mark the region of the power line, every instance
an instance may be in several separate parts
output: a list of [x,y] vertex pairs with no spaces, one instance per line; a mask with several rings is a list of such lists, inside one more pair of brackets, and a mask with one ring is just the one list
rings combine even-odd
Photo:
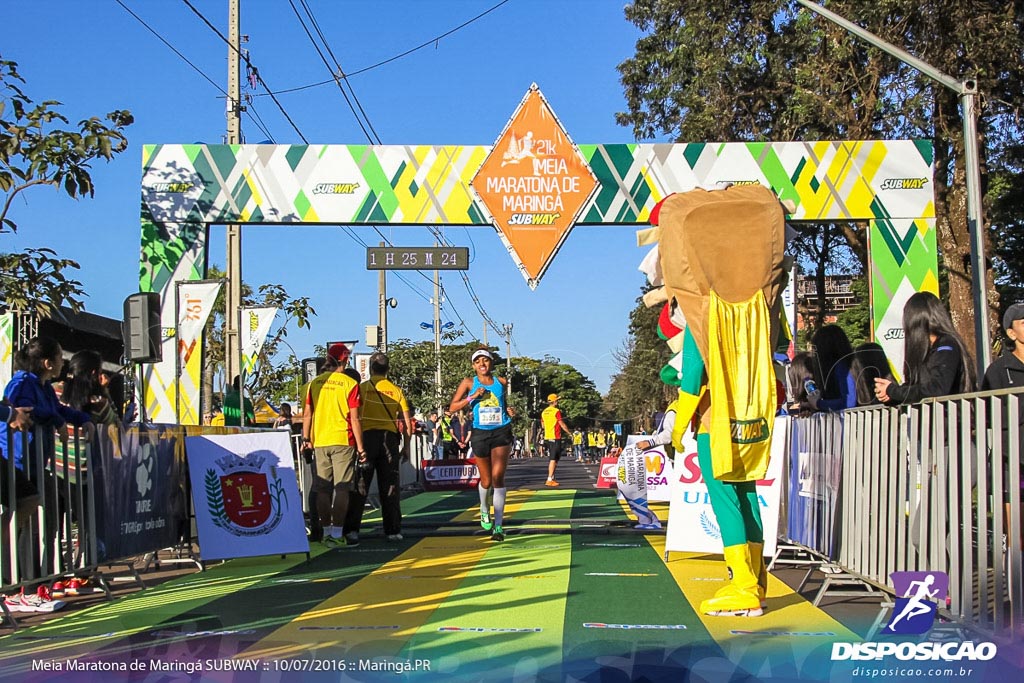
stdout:
[[[337,85],[347,105],[351,111],[364,135],[372,145],[374,140],[368,132],[334,70],[328,62],[316,40],[310,32],[305,21],[294,4],[293,0],[289,0],[289,4],[312,45],[325,66],[332,75],[334,81]],[[340,65],[337,71],[341,72]],[[326,48],[330,51],[329,47]]]
[[197,9],[193,6],[189,0],[182,0],[206,25],[220,37],[222,41],[235,51],[244,62],[249,69],[250,75],[255,77],[260,84],[266,89],[272,100],[279,109],[282,114],[305,144],[309,144],[309,142],[302,133],[260,74],[258,69],[253,65],[248,55],[241,51],[226,37]]
[[315,29],[337,69],[337,73],[342,78],[362,116],[367,126],[373,134],[377,144],[381,144],[382,140],[372,124],[357,95],[352,85],[340,64],[339,60],[335,56],[312,11],[305,0],[300,0]]
[[[442,39],[477,21],[510,1],[502,0],[502,1],[462,24],[419,45],[402,53],[371,65],[343,75],[346,78],[364,73],[402,58],[412,53],[431,45],[435,45]],[[321,86],[331,83],[333,79],[277,91],[276,94],[285,94]]]
[[[227,98],[227,93],[222,87],[177,49],[157,31],[128,7],[120,0],[115,0],[121,7],[182,60],[198,73],[223,95]],[[261,132],[273,141],[272,137],[256,110],[254,105],[252,105],[252,114],[247,108],[246,112],[252,121]]]

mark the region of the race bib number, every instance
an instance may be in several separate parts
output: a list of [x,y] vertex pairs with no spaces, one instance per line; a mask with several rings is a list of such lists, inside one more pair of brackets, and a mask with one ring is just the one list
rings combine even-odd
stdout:
[[502,422],[502,411],[500,407],[480,406],[478,413],[479,422],[481,426],[499,426]]

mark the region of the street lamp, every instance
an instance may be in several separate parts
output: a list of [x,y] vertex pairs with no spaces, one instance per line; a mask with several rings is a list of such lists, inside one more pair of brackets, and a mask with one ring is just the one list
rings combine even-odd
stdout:
[[981,196],[976,102],[978,93],[976,80],[970,79],[960,81],[878,37],[844,18],[809,0],[795,0],[798,4],[843,28],[859,38],[921,72],[928,77],[955,92],[960,98],[963,120],[968,227],[971,240],[971,265],[973,273],[972,283],[975,312],[976,356],[981,377],[989,363],[991,351],[985,253]]

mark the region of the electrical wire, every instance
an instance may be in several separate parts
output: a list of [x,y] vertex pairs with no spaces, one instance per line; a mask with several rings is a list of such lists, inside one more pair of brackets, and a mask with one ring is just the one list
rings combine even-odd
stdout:
[[[362,120],[356,111],[338,76],[327,60],[308,27],[305,21],[292,0],[287,0],[300,24],[324,65],[331,74],[348,107],[351,111],[364,135],[371,144],[375,142],[368,131]],[[338,72],[342,71],[338,66]],[[322,33],[320,38],[323,40]]]
[[[150,25],[128,7],[120,0],[114,1],[136,20],[182,60],[206,80],[226,98],[229,94],[216,82],[178,50]],[[254,105],[250,104],[251,110],[247,108],[246,113],[254,124],[265,136],[273,141],[272,136],[256,110]]]
[[[443,38],[448,36],[477,21],[510,1],[502,0],[502,1],[462,24],[419,45],[402,53],[347,74],[346,78],[364,73],[397,60],[431,45],[435,45]],[[330,84],[334,79],[327,80],[277,91],[276,94],[285,94]]]
[[252,63],[248,55],[241,51],[226,37],[197,9],[193,6],[189,0],[181,0],[187,6],[215,33],[244,61],[250,72],[267,91],[271,98],[282,114],[298,135],[303,142],[308,145],[309,141],[305,137],[265,81],[259,71]]
[[[337,69],[337,73],[344,81],[344,85],[347,86],[354,102],[367,126],[373,134],[373,138],[377,144],[382,144],[382,139],[374,128],[353,87],[342,67],[339,61],[335,56],[326,37],[323,33],[315,16],[305,0],[300,1],[323,44],[334,63]],[[344,87],[342,91],[344,94]]]

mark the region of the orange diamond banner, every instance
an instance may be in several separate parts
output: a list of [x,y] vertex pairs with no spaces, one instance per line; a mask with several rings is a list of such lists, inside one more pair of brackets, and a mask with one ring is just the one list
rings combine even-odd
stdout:
[[537,86],[533,83],[470,184],[482,203],[490,213],[498,232],[531,289],[535,289],[541,277],[573,227],[575,221],[597,187],[597,180],[583,156],[566,132]]

